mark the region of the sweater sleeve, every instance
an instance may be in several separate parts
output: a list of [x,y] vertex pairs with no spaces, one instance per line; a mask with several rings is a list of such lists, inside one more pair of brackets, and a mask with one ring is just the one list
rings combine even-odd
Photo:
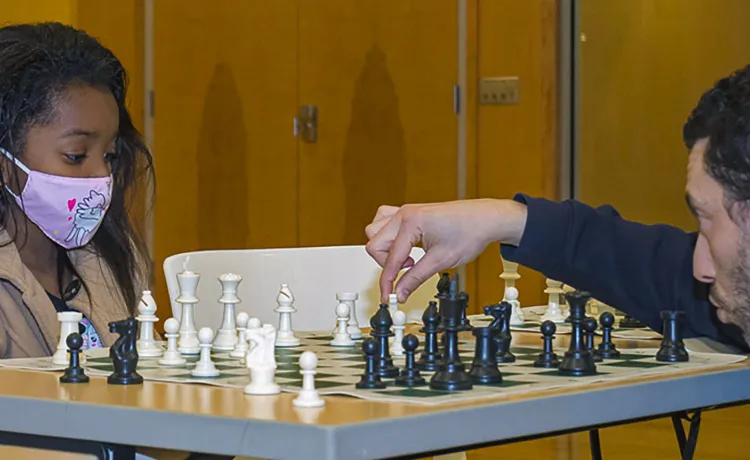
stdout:
[[747,349],[738,327],[721,323],[708,300],[708,287],[693,278],[692,257],[697,235],[668,225],[646,225],[622,219],[615,209],[610,206],[594,208],[572,200],[556,202],[519,194],[513,199],[527,205],[528,213],[524,234],[518,246],[501,245],[501,253],[504,258],[540,272],[546,277],[589,292],[597,299],[635,317],[654,330],[662,331],[660,315],[661,310],[684,310],[686,318],[683,337],[707,337]]

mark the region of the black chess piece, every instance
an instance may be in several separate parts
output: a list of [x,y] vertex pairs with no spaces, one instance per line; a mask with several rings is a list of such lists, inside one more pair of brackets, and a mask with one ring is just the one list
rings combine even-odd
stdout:
[[615,321],[615,316],[609,312],[605,312],[600,315],[599,321],[603,331],[603,338],[598,347],[598,354],[605,359],[614,359],[619,358],[621,354],[612,340],[612,331]]
[[401,371],[400,375],[395,378],[395,384],[399,386],[415,387],[416,386],[423,386],[427,384],[425,379],[420,375],[420,371],[415,365],[415,352],[419,345],[419,339],[413,334],[407,334],[402,340],[402,345],[405,351],[405,366]]
[[471,390],[472,382],[459,355],[458,344],[458,337],[460,326],[461,310],[467,301],[466,293],[457,292],[457,278],[452,279],[448,297],[439,299],[440,305],[439,310],[444,329],[445,343],[439,369],[432,376],[430,380],[430,388],[438,390],[454,391]]
[[359,382],[355,384],[355,388],[360,389],[383,389],[387,387],[381,379],[376,367],[378,348],[377,342],[371,338],[366,338],[362,343],[362,350],[364,354],[365,364],[365,371]]
[[512,312],[512,304],[503,300],[500,304],[491,305],[484,308],[485,314],[494,318],[489,326],[495,329],[494,333],[495,337],[497,351],[496,356],[497,363],[513,363],[516,359],[515,355],[510,350],[510,346],[512,341],[512,337],[510,329],[510,319]]
[[471,331],[473,327],[472,327],[470,322],[467,316],[467,313],[469,298],[468,294],[463,293],[465,296],[465,300],[462,307],[461,312],[461,317],[459,326],[461,331]]
[[542,334],[543,342],[543,350],[539,355],[537,359],[532,363],[533,367],[548,368],[555,368],[559,366],[560,362],[558,356],[553,350],[553,341],[556,330],[556,326],[554,322],[548,320],[541,323],[540,330]]
[[662,311],[661,316],[663,323],[663,336],[660,347],[656,355],[656,360],[662,362],[685,362],[689,361],[689,355],[685,348],[682,338],[682,325],[685,315],[684,311],[673,310],[675,311]]
[[593,355],[586,345],[584,337],[584,333],[583,322],[586,316],[585,313],[586,304],[590,298],[590,293],[583,291],[574,291],[566,294],[566,300],[569,306],[572,330],[569,348],[565,353],[558,369],[558,374],[569,376],[583,376],[596,374],[596,367]]
[[394,365],[389,349],[389,337],[395,335],[391,330],[393,323],[389,310],[389,304],[381,303],[378,310],[371,319],[371,335],[378,341],[378,359],[376,363],[376,370],[380,376],[389,378],[396,377],[399,372],[398,368]]
[[498,367],[496,356],[496,344],[494,336],[495,329],[488,327],[475,327],[472,333],[476,337],[475,354],[469,374],[474,384],[496,384],[502,382],[502,375]]
[[111,384],[126,385],[139,384],[143,383],[143,377],[137,373],[137,366],[139,357],[136,346],[136,340],[138,329],[138,322],[135,318],[131,317],[127,319],[109,323],[109,331],[115,333],[119,334],[119,337],[110,348],[110,356],[113,360],[114,372],[108,376],[107,382]]
[[62,376],[58,379],[62,383],[86,383],[90,381],[89,377],[85,374],[83,369],[80,364],[80,358],[81,348],[83,345],[83,339],[79,333],[72,333],[67,337],[66,342],[69,349],[68,351],[69,357],[69,365]]
[[444,271],[441,276],[437,283],[437,294],[435,297],[439,299],[449,296],[450,287],[451,283],[450,274]]
[[438,330],[439,319],[438,310],[436,301],[430,301],[422,317],[422,321],[425,326],[419,330],[425,334],[425,340],[424,349],[417,364],[417,368],[423,371],[428,371],[435,372],[439,367],[440,357],[441,357],[438,344],[438,338],[439,328]]
[[594,345],[595,333],[597,327],[597,323],[595,318],[591,317],[586,317],[583,324],[584,329],[586,333],[586,346],[589,350],[592,355],[594,362],[602,362],[603,360],[602,356],[598,352]]

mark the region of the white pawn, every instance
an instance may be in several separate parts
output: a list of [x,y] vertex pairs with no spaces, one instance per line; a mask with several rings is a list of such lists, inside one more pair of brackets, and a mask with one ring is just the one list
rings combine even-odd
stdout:
[[186,364],[186,360],[177,349],[177,340],[179,336],[179,331],[180,323],[174,318],[169,318],[164,322],[165,335],[167,339],[167,349],[164,353],[162,358],[158,361],[160,365],[169,366],[180,366]]
[[393,327],[395,336],[393,337],[390,352],[392,356],[404,356],[404,349],[402,345],[406,321],[406,314],[401,310],[397,310],[393,316]]
[[354,346],[356,343],[350,336],[348,332],[348,322],[350,311],[349,305],[343,302],[338,304],[335,311],[337,317],[338,325],[333,339],[330,343],[331,346],[338,346],[347,347]]
[[388,299],[389,311],[393,316],[395,312],[399,310],[398,303],[398,297],[396,293],[390,293]]
[[524,324],[524,314],[521,309],[520,302],[516,299],[518,299],[518,292],[517,288],[513,287],[506,288],[504,300],[508,302],[513,306],[512,311],[510,319],[510,326],[519,326]]
[[214,337],[213,331],[208,327],[202,327],[198,333],[198,339],[200,343],[200,358],[194,369],[190,372],[192,376],[201,377],[214,377],[219,376],[219,372],[211,359],[211,353],[212,341]]
[[300,340],[296,337],[292,328],[292,322],[291,315],[297,310],[293,307],[294,297],[287,284],[282,284],[277,299],[278,306],[275,310],[279,315],[279,327],[277,331],[276,342],[276,347],[295,347],[300,345]]
[[231,357],[244,358],[249,349],[246,337],[246,330],[249,319],[249,315],[243,311],[236,315],[236,326],[238,333],[238,340],[233,350],[230,354]]
[[148,357],[158,357],[162,355],[163,351],[161,347],[157,345],[154,339],[154,324],[159,320],[155,314],[157,307],[154,299],[149,290],[144,290],[143,295],[138,306],[139,315],[136,319],[140,322],[140,332],[139,339],[136,344],[137,349],[139,356]]
[[316,354],[311,351],[306,351],[302,353],[299,361],[301,370],[300,371],[303,377],[303,387],[296,398],[293,401],[293,406],[306,408],[319,407],[323,406],[325,402],[319,395],[315,387],[315,383],[314,378],[318,361]]

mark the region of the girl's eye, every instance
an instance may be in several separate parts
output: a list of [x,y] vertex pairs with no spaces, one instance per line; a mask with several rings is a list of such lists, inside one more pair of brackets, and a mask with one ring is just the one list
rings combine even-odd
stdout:
[[114,162],[119,159],[119,154],[114,152],[109,152],[111,153],[106,153],[104,156],[105,160],[109,162]]
[[65,156],[66,160],[73,164],[79,164],[85,159],[87,155],[85,154],[66,154]]

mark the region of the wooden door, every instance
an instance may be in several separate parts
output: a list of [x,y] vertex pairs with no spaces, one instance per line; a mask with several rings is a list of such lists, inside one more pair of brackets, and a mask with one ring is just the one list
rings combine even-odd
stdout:
[[154,155],[157,174],[154,228],[154,258],[157,265],[155,286],[159,305],[169,305],[161,264],[168,255],[193,250],[294,246],[297,241],[297,147],[293,132],[293,118],[297,104],[297,2],[170,0],[154,1],[155,133]]
[[453,87],[457,82],[457,2],[453,0],[299,0],[299,104],[317,106],[319,126],[317,143],[299,142],[299,246],[365,244],[365,229],[379,205],[449,200],[457,197],[457,116],[454,111]]

